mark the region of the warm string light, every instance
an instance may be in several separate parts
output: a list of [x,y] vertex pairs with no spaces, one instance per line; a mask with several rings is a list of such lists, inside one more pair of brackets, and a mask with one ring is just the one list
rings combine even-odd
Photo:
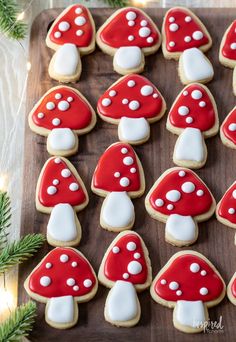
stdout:
[[15,302],[13,293],[5,288],[0,288],[0,317],[2,318],[8,315],[14,308],[15,307],[14,302]]
[[134,6],[145,7],[148,1],[149,0],[134,0],[132,1]]
[[7,191],[9,179],[7,174],[0,174],[0,191]]
[[27,71],[30,71],[31,69],[31,62],[29,61],[27,61],[26,65]]
[[23,20],[25,16],[25,12],[24,11],[20,13],[17,17],[17,21],[19,21]]

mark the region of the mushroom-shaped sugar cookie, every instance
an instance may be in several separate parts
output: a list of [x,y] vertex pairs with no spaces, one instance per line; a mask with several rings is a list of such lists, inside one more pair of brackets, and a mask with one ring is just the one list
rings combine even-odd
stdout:
[[82,210],[88,203],[88,195],[84,185],[74,166],[66,159],[62,157],[51,157],[45,164],[40,174],[37,185],[36,192],[36,207],[40,212],[47,213],[51,213],[47,229],[47,239],[49,243],[54,246],[69,246],[78,245],[81,238],[81,227],[75,212]]
[[103,52],[108,54],[114,56],[113,65],[115,71],[123,75],[133,73],[139,73],[143,71],[145,62],[144,57],[146,55],[154,54],[158,49],[161,43],[161,36],[157,27],[148,15],[138,8],[126,7],[126,8],[117,10],[99,29],[96,37],[97,43]]
[[89,11],[85,6],[78,4],[67,7],[54,22],[48,32],[46,39],[46,45],[56,51],[50,62],[49,69],[49,74],[52,78],[61,82],[75,82],[80,78],[81,70],[81,56],[89,54],[95,50],[95,27],[93,19]]
[[179,137],[176,143],[173,158],[174,163],[179,166],[189,167],[195,169],[202,167],[205,163],[207,158],[207,150],[204,139],[205,138],[211,137],[217,134],[219,127],[218,113],[215,101],[208,88],[200,84],[195,83],[185,87],[177,97],[170,110],[167,121],[167,129],[173,133],[179,135]]
[[108,89],[100,98],[97,107],[98,113],[103,120],[118,125],[118,134],[120,140],[132,144],[141,144],[148,140],[150,136],[150,128],[149,124],[160,120],[164,114],[166,109],[166,105],[165,101],[160,93],[154,85],[149,80],[142,76],[135,74],[124,76],[108,88]]
[[231,279],[227,287],[227,294],[228,298],[232,303],[232,304],[236,305],[236,272]]
[[165,232],[165,238],[167,242],[179,247],[189,245],[195,242],[198,236],[198,229],[197,222],[201,222],[210,218],[213,214],[215,210],[215,200],[210,191],[200,178],[190,169],[175,167],[164,172],[154,184],[146,197],[145,202],[146,209],[153,218],[162,222],[166,223]]
[[151,266],[148,251],[141,237],[135,232],[126,231],[119,234],[112,242],[104,256],[99,270],[98,277],[99,281],[105,286],[111,289],[107,297],[104,311],[105,319],[113,325],[125,327],[131,327],[137,324],[141,315],[141,310],[136,291],[140,292],[146,289],[150,286],[152,278],[151,271]]
[[236,94],[236,72],[235,68],[236,64],[236,20],[234,20],[227,29],[222,39],[220,47],[219,56],[220,63],[227,67],[232,68],[234,69],[233,76],[233,91],[235,96]]
[[212,307],[221,302],[225,295],[225,285],[222,278],[216,269],[207,258],[201,254],[194,251],[186,251],[175,253],[154,279],[151,288],[151,296],[157,303],[174,309],[173,318],[173,322],[176,329],[186,333],[198,333],[204,330],[204,325],[208,320],[208,308]]
[[91,300],[96,294],[98,285],[95,273],[91,265],[82,253],[72,248],[66,248],[58,247],[49,252],[30,274],[26,280],[24,286],[30,297],[39,302],[46,304],[45,317],[47,323],[51,326],[58,329],[66,329],[72,327],[77,323],[79,315],[77,303],[82,303]]
[[220,129],[220,136],[223,144],[230,148],[235,149],[236,149],[236,105],[227,116],[223,122]]
[[109,146],[100,158],[94,173],[91,186],[93,192],[103,197],[106,197],[101,208],[100,221],[101,226],[105,229],[116,232],[132,228],[135,218],[134,207],[130,198],[140,197],[144,193],[145,187],[145,181],[142,166],[135,152],[129,144],[117,142]]
[[182,84],[188,84],[194,82],[198,82],[205,83],[209,81],[213,78],[214,72],[211,63],[203,53],[211,47],[212,41],[210,36],[206,28],[196,15],[193,12],[186,8],[180,7],[175,7],[168,10],[164,18],[162,29],[162,33],[163,37],[162,46],[163,53],[165,58],[179,60],[179,73]]
[[58,87],[51,88],[36,104],[29,114],[29,124],[31,129],[38,134],[48,137],[47,142],[47,149],[49,153],[53,155],[68,156],[77,152],[78,148],[78,136],[89,132],[96,125],[96,115],[92,107],[80,92],[76,89],[66,86],[56,86]]

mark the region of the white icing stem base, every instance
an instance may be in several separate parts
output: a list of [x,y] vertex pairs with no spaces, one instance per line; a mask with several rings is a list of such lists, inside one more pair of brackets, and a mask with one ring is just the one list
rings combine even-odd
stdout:
[[197,236],[197,225],[196,223],[191,216],[184,216],[176,214],[173,214],[168,217],[166,224],[166,239],[174,243],[176,242],[178,246],[183,246],[190,243],[195,241]]
[[64,326],[68,327],[73,326],[76,322],[78,318],[78,306],[75,304],[73,296],[63,296],[61,297],[54,297],[50,299],[47,303],[46,308],[46,320],[49,325],[59,328],[63,328]]
[[67,128],[55,128],[53,129],[52,129],[48,136],[47,141],[47,149],[50,154],[55,155],[65,156],[70,155],[70,152],[75,152],[78,148],[78,137],[71,129]]
[[123,231],[121,230],[129,229],[133,226],[135,217],[134,207],[132,202],[126,191],[122,192],[112,192],[108,194],[104,201],[101,209],[100,222],[102,227],[109,230],[116,232]]
[[118,131],[119,139],[122,141],[128,142],[132,144],[138,144],[144,142],[148,140],[150,135],[150,126],[148,122],[145,118],[134,118],[122,117],[119,123],[118,127]]
[[117,49],[114,56],[113,65],[115,70],[120,73],[126,74],[136,72],[138,72],[142,70],[142,64],[144,64],[144,56],[142,51],[139,47],[135,46],[127,46],[125,47],[121,47]]
[[186,332],[189,328],[198,331],[202,331],[204,328],[204,324],[208,319],[208,313],[207,308],[202,301],[191,301],[179,300],[176,305],[174,309],[174,323],[176,327],[177,328],[182,331]]
[[58,75],[65,77],[70,77],[76,74],[78,68],[81,63],[80,54],[78,49],[75,44],[67,43],[58,48],[54,56],[53,71]]

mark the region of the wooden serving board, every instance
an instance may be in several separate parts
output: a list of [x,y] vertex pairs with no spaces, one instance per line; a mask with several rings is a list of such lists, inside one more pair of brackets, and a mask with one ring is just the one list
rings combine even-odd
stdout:
[[[38,304],[38,315],[30,340],[39,342],[54,341],[120,341],[182,341],[234,341],[236,334],[236,308],[225,298],[221,304],[209,310],[211,321],[219,321],[222,314],[223,331],[194,335],[190,335],[179,332],[173,327],[172,318],[173,311],[154,302],[147,291],[139,295],[142,311],[141,321],[135,328],[117,328],[105,322],[103,312],[108,289],[99,286],[98,294],[91,302],[79,305],[80,315],[78,325],[67,331],[62,331],[51,328],[44,321],[45,304]],[[57,82],[50,79],[47,70],[53,51],[46,47],[45,42],[48,27],[61,11],[59,8],[42,12],[35,20],[32,26],[30,42],[30,61],[32,65],[28,81],[27,106],[25,135],[24,190],[22,202],[22,217],[21,234],[45,232],[49,216],[36,211],[34,198],[37,179],[43,165],[49,156],[46,150],[46,139],[31,132],[27,122],[27,114],[40,97]],[[151,125],[151,139],[142,146],[134,147],[141,160],[146,176],[146,191],[144,196],[134,201],[136,216],[134,230],[142,236],[149,250],[154,276],[173,254],[181,249],[167,244],[164,239],[164,225],[152,219],[147,213],[144,206],[144,198],[153,183],[166,169],[173,167],[172,154],[177,137],[166,130],[166,114],[161,122]],[[103,199],[92,193],[90,187],[92,175],[99,157],[110,144],[117,141],[117,127],[99,120],[96,127],[91,133],[80,138],[79,153],[70,159],[78,170],[88,190],[90,199],[89,206],[78,215],[83,231],[82,239],[79,248],[91,262],[97,272],[105,251],[116,235],[99,227],[99,216]],[[197,9],[193,11],[203,20],[213,38],[213,46],[207,55],[213,63],[215,71],[214,80],[208,85],[218,104],[220,123],[236,103],[232,91],[232,70],[225,68],[218,63],[218,51],[221,38],[227,27],[236,16],[236,9]],[[212,219],[199,225],[199,237],[197,243],[189,248],[200,252],[209,258],[218,269],[227,283],[236,270],[236,248],[234,244],[234,231],[217,222],[214,216]],[[206,166],[197,172],[211,189],[217,201],[236,178],[236,151],[224,147],[218,136],[207,140],[208,156]],[[74,86],[86,96],[94,108],[99,97],[120,76],[112,71],[112,58],[97,49],[94,53],[82,59],[82,76],[79,82]],[[160,49],[157,54],[146,58],[145,75],[157,86],[166,100],[169,109],[179,91],[183,88],[177,74],[177,62],[165,60]],[[27,301],[28,297],[23,288],[23,282],[25,278],[51,248],[46,243],[39,253],[20,268],[19,283],[19,302]],[[114,10],[108,9],[91,10],[98,28]],[[161,9],[149,9],[148,12],[160,28],[165,10]]]

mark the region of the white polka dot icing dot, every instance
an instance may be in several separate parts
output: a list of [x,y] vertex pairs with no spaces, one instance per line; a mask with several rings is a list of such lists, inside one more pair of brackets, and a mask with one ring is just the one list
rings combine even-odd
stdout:
[[200,292],[201,295],[207,295],[208,293],[208,289],[206,287],[202,287],[199,292]]
[[142,269],[142,265],[137,261],[132,261],[130,262],[129,263],[127,269],[129,273],[133,275],[137,275],[137,274],[141,273]]
[[236,190],[234,190],[232,194],[233,198],[236,199]]
[[179,27],[176,23],[172,23],[171,25],[170,23],[169,30],[172,32],[174,32],[178,30],[179,28]]
[[73,286],[73,290],[76,291],[80,290],[79,289],[79,287],[80,286],[77,285]]
[[195,185],[191,182],[186,182],[182,184],[181,188],[183,192],[188,193],[192,193],[195,189]]
[[56,38],[60,38],[61,36],[61,32],[57,31],[54,33],[54,37]]
[[172,290],[177,290],[179,288],[179,284],[177,282],[173,281],[171,283],[170,281],[169,288]]
[[106,107],[110,105],[111,104],[111,100],[108,98],[104,98],[102,101],[102,105]]
[[200,107],[205,107],[206,106],[206,102],[204,101],[200,101],[199,104]]
[[201,96],[203,96],[201,91],[199,90],[193,90],[191,94],[191,96],[192,98],[197,100],[201,98],[203,97]]
[[186,175],[185,171],[181,170],[181,172],[180,170],[178,174],[180,177],[184,177]]
[[76,31],[76,35],[80,37],[81,36],[84,34],[84,31],[80,29]]
[[54,195],[57,191],[57,188],[54,186],[49,186],[47,189],[47,193],[50,195]]
[[137,247],[135,243],[131,241],[132,242],[128,242],[126,246],[127,250],[132,251],[134,251]]
[[45,267],[47,268],[45,269],[50,269],[52,267],[52,263],[48,263],[50,262],[46,263]]
[[187,117],[185,121],[187,122],[185,123],[189,123],[189,124],[193,122],[193,118],[191,117]]
[[61,159],[59,158],[55,158],[54,161],[57,165],[58,164],[61,162]]
[[76,192],[79,188],[79,185],[76,183],[74,182],[69,185],[69,189],[74,192],[75,190]]
[[166,193],[166,197],[169,201],[173,202],[177,202],[181,197],[181,193],[177,190],[171,190]]
[[189,113],[189,108],[186,106],[180,106],[178,109],[178,114],[182,116],[188,115]]
[[177,296],[181,296],[182,295],[182,291],[181,290],[177,290],[176,293]]
[[83,283],[83,285],[87,288],[91,287],[92,285],[92,281],[89,279],[85,279]]
[[193,39],[189,36],[185,36],[184,41],[188,43],[189,42]]
[[75,284],[75,279],[71,278],[68,278],[66,282],[67,285],[70,286],[74,286]]
[[153,98],[158,98],[158,94],[156,92],[154,95],[153,93]]
[[69,260],[69,256],[65,254],[62,254],[60,257],[60,261],[64,263],[65,263]]
[[164,201],[162,199],[158,199],[155,201],[155,205],[158,207],[162,207],[164,205]]
[[204,191],[202,190],[197,190],[196,194],[198,194],[196,195],[200,197],[204,195]]
[[109,96],[113,97],[117,95],[117,92],[114,90],[110,90],[109,92]]
[[176,20],[175,19],[173,16],[169,18],[169,22],[172,23]]
[[120,176],[120,172],[115,172],[114,175],[115,178],[119,178]]
[[55,99],[59,99],[58,100],[62,98],[62,95],[60,93],[56,93],[55,95]]
[[166,285],[167,281],[164,279],[163,279],[159,282],[163,285]]
[[128,20],[135,20],[137,16],[135,12],[133,11],[129,11],[128,13],[127,11],[126,18]]
[[82,26],[86,23],[86,19],[84,17],[80,16],[79,16],[75,18],[75,21],[74,21],[77,26]]
[[44,287],[48,287],[51,283],[51,278],[47,276],[42,276],[40,279],[40,285]]
[[174,41],[170,41],[169,44],[170,47],[174,47],[175,46],[175,42]]
[[140,103],[138,101],[134,100],[130,102],[129,105],[129,109],[134,110],[138,110],[140,106]]
[[141,256],[141,254],[139,253],[134,253],[134,257],[135,259],[139,259]]
[[37,117],[41,119],[42,118],[44,118],[44,113],[40,112],[41,113],[38,113]]
[[128,279],[129,278],[129,274],[128,273],[124,273],[123,275],[123,279]]
[[120,184],[122,187],[126,187],[129,186],[130,182],[128,178],[126,177],[122,177],[120,180]]
[[71,266],[72,264],[72,267],[77,267],[78,263],[77,265],[77,262],[73,261],[75,262],[72,262]]
[[128,38],[129,41],[133,41],[135,37],[133,35],[129,35]]
[[200,268],[200,265],[197,263],[192,263],[190,266],[190,270],[192,273],[196,273],[199,272]]
[[123,99],[122,102],[122,104],[126,105],[126,103],[127,105],[129,101],[128,100],[128,99]]
[[128,153],[128,149],[126,148],[122,148],[121,151],[122,154],[124,154]]
[[53,185],[58,185],[59,184],[59,180],[58,179],[54,179],[53,181]]
[[170,204],[168,204],[167,207],[167,209],[171,211],[172,210],[174,209],[174,205]]
[[134,87],[136,84],[134,80],[129,80],[127,83],[128,87]]
[[235,214],[235,209],[233,208],[229,208],[228,213],[232,215]]
[[203,276],[204,276],[208,273],[204,270],[203,270],[199,273]]
[[73,100],[73,96],[72,98],[71,96],[67,98],[68,103],[69,102],[72,102]]
[[153,90],[154,90],[152,86],[148,85],[146,85],[142,87],[140,91],[142,93],[140,94],[144,96],[148,96],[152,94],[153,94]]
[[52,124],[55,126],[56,126],[60,125],[61,121],[59,118],[55,118],[52,120]]
[[142,27],[148,26],[146,25],[148,24],[146,20],[142,20],[140,24]]
[[129,22],[128,20],[128,25],[131,27],[135,25],[135,21],[131,20]]
[[184,92],[183,90],[183,95],[186,96],[188,95],[188,91],[186,89]]
[[193,32],[192,36],[194,40],[199,40],[203,38],[203,33],[200,31],[197,31]]
[[112,251],[115,255],[116,254],[120,252],[120,248],[118,246],[114,246],[112,249]]
[[153,37],[148,37],[147,40],[148,43],[153,43],[154,40]]
[[185,18],[185,22],[191,22],[192,18],[190,16],[186,16]]
[[233,51],[234,50],[236,49],[236,42],[232,43],[231,43],[230,47]]
[[131,168],[130,171],[132,173],[136,173],[136,168]]
[[76,8],[75,11],[76,14],[81,14],[82,13],[82,9],[80,8]]
[[68,169],[63,169],[61,172],[62,177],[67,178],[71,176],[71,171]]
[[55,108],[55,104],[53,102],[49,102],[46,104],[46,108],[49,110],[53,110]]
[[62,21],[58,26],[59,30],[63,32],[68,31],[70,27],[70,24],[68,22],[64,21]]
[[146,27],[143,27],[139,29],[139,36],[144,38],[148,37],[151,33],[151,32],[150,28]]
[[123,164],[128,166],[133,164],[134,161],[132,157],[125,157],[123,160]]
[[231,123],[228,127],[229,130],[232,131],[236,131],[236,123]]

